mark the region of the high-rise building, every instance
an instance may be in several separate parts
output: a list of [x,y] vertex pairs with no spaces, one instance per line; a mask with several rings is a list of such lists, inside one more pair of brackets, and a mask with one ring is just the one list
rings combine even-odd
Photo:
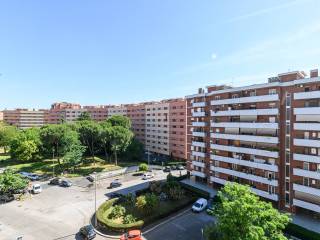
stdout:
[[127,107],[127,116],[131,119],[132,125],[132,131],[134,132],[135,136],[135,138],[144,144],[145,142],[145,126],[146,122],[145,109],[145,104],[143,103],[139,103],[141,104],[128,104]]
[[107,119],[108,115],[108,107],[110,106],[104,105],[100,106],[100,105],[98,106],[83,106],[83,110],[84,109],[89,113],[92,120],[99,121],[103,121]]
[[252,190],[258,195],[273,202],[278,207],[292,212],[305,211],[320,213],[320,80],[317,70],[312,70],[308,78],[304,72],[298,71],[280,74],[275,77],[269,79],[268,83],[240,87],[218,86],[209,86],[206,91],[199,89],[198,93],[187,97],[188,126],[187,137],[188,141],[187,153],[188,169],[193,180],[204,182],[217,189],[230,181],[250,185]]
[[44,125],[44,111],[32,109],[16,109],[14,110],[4,110],[3,113],[3,119],[7,124],[15,126],[19,128],[24,129],[32,127],[40,127]]

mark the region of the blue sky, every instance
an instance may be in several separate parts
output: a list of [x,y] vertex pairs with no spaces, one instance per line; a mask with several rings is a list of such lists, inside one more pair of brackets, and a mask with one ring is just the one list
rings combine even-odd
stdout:
[[270,0],[266,1],[246,0],[239,1],[229,0],[221,1],[213,0],[67,0],[44,1],[40,0],[0,0],[0,109],[20,107],[48,108],[52,102],[59,101],[77,102],[84,105],[94,104],[123,103],[137,102],[184,96],[195,93],[199,87],[216,84],[229,84],[238,85],[265,82],[267,77],[290,70],[308,70],[319,67],[320,46],[320,0]]

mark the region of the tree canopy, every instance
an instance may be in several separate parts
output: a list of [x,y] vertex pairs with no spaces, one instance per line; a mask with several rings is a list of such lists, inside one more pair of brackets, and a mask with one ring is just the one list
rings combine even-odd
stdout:
[[5,170],[3,174],[0,174],[0,194],[11,194],[15,193],[20,190],[22,190],[26,188],[28,184],[28,181],[24,178],[22,177],[18,174],[12,173],[14,172],[8,169],[6,170]]
[[109,122],[111,125],[112,126],[119,126],[123,127],[127,129],[131,129],[131,121],[128,117],[119,115],[114,115],[112,116],[105,121]]
[[221,203],[218,203],[215,208],[215,215],[217,218],[217,224],[209,226],[206,230],[207,235],[206,238],[210,240],[216,239],[221,240],[282,240],[286,239],[282,232],[290,220],[287,214],[283,214],[271,206],[271,203],[260,200],[258,196],[253,193],[248,186],[241,185],[236,183],[229,183],[217,194],[221,200]]

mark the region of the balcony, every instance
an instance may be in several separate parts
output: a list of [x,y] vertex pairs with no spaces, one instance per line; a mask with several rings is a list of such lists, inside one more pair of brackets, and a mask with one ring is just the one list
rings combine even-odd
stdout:
[[204,132],[194,132],[196,131],[192,132],[192,136],[199,137],[205,137],[206,135],[206,133]]
[[297,199],[293,199],[293,205],[306,209],[316,212],[320,213],[320,205],[314,204],[304,201]]
[[192,172],[191,170],[191,175],[193,176],[197,176],[203,178],[207,177],[206,176],[206,174],[205,173],[193,170]]
[[192,161],[192,165],[195,166],[197,166],[203,168],[205,167],[205,163],[197,161]]
[[298,130],[315,131],[320,131],[320,123],[294,123],[294,130]]
[[192,102],[192,107],[205,107],[206,106],[206,102],[194,102],[193,104]]
[[279,157],[279,153],[275,151],[264,150],[252,148],[238,147],[230,146],[226,145],[212,144],[210,145],[211,149],[214,149],[224,151],[240,153],[248,154],[253,155],[263,156],[273,158],[277,158]]
[[320,172],[306,170],[298,168],[293,168],[293,175],[309,178],[317,179],[320,180]]
[[211,116],[247,116],[266,115],[278,115],[279,111],[279,110],[275,108],[271,108],[269,109],[256,109],[238,110],[215,111],[211,111]]
[[248,180],[254,181],[256,182],[274,186],[278,186],[278,181],[274,179],[270,180],[267,178],[255,175],[237,171],[225,168],[211,166],[210,168],[213,172],[214,171],[241,178]]
[[277,144],[279,141],[278,137],[259,136],[249,135],[243,135],[229,134],[211,133],[211,138],[222,139],[235,140],[242,141],[255,142],[264,143]]
[[211,127],[215,127],[230,128],[239,128],[258,129],[278,129],[278,123],[272,123],[260,122],[262,123],[256,122],[251,122],[253,123],[247,122],[222,122],[218,123],[212,122],[211,125]]
[[[261,197],[275,201],[278,201],[278,195],[276,194],[271,194],[265,191],[260,190],[256,188],[252,188],[251,186],[251,191],[252,191],[259,196],[261,196]],[[224,185],[228,182],[226,180],[215,177],[212,177],[211,175],[210,180],[212,182],[214,182]]]
[[247,160],[243,160],[235,158],[232,158],[215,155],[211,154],[213,155],[210,155],[210,159],[217,161],[223,161],[221,162],[231,163],[239,165],[244,166],[255,168],[269,171],[278,172],[278,167],[277,165],[265,164]]
[[206,116],[205,112],[193,112],[192,115],[194,117],[205,117]]
[[295,100],[310,99],[320,98],[320,91],[312,91],[308,92],[304,92],[294,93],[294,98]]
[[309,155],[303,154],[293,154],[293,159],[297,161],[308,162],[320,164],[320,156]]
[[192,126],[197,127],[205,127],[206,126],[206,122],[192,122]]
[[192,151],[192,155],[194,156],[201,157],[205,157],[206,155],[206,153],[202,152]]
[[294,138],[294,145],[296,146],[311,147],[320,148],[320,138],[319,140],[309,139],[300,139]]
[[308,194],[310,194],[320,197],[320,189],[315,188],[302,185],[298,184],[293,184],[293,190]]
[[294,108],[294,114],[297,115],[320,115],[320,107],[307,107],[303,108]]
[[263,102],[278,101],[279,99],[279,95],[277,94],[272,94],[274,95],[269,95],[253,96],[236,98],[232,98],[219,100],[215,100],[211,101],[211,105],[218,105],[233,104],[250,103]]
[[204,142],[192,141],[192,146],[201,147],[206,147],[206,144]]

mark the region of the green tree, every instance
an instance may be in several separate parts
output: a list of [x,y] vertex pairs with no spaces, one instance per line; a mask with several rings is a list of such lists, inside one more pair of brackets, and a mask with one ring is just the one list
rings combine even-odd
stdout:
[[110,145],[111,140],[111,136],[112,128],[111,123],[107,122],[108,121],[104,121],[99,123],[100,125],[100,135],[99,140],[101,144],[105,155],[105,158],[107,161],[108,157],[108,152],[110,149],[111,143]]
[[23,130],[19,131],[11,142],[10,146],[10,150],[11,158],[14,159],[18,159],[24,161],[35,160],[40,159],[40,155],[41,143],[39,129],[35,128],[29,128],[31,129]]
[[159,200],[157,196],[153,193],[148,193],[144,195],[142,195],[136,198],[136,206],[139,210],[140,211],[146,213],[144,214],[149,214],[153,212],[158,206],[159,204]]
[[218,194],[218,195],[222,202],[216,205],[215,214],[217,218],[217,222],[216,226],[212,226],[212,229],[207,229],[206,233],[211,231],[211,235],[207,236],[207,239],[238,240],[282,240],[286,239],[282,232],[282,231],[290,221],[288,215],[279,213],[276,209],[273,208],[271,204],[260,200],[258,196],[251,192],[250,187],[234,183],[228,183]]
[[79,116],[77,120],[78,121],[92,120],[91,117],[91,115],[87,112],[82,112]]
[[15,174],[12,170],[6,169],[3,174],[0,174],[0,194],[12,194],[17,192],[26,188],[28,184],[28,181],[24,178],[19,175],[20,174]]
[[148,170],[148,165],[144,163],[141,163],[139,166],[139,171],[144,171],[144,172]]
[[6,123],[1,122],[0,125],[0,147],[3,147],[5,153],[7,153],[8,148],[10,145],[12,140],[14,139],[18,132],[16,128],[16,127],[8,125],[4,124]]
[[47,125],[41,128],[40,131],[40,135],[41,141],[43,144],[43,148],[44,154],[49,155],[54,154],[55,158],[56,156],[58,161],[59,166],[61,166],[61,163],[60,158],[64,156],[74,144],[76,144],[80,145],[78,134],[75,130],[73,130],[70,125],[64,124],[59,124],[57,125]]
[[133,135],[132,131],[128,129],[121,126],[115,126],[111,128],[111,150],[113,151],[115,158],[115,164],[117,165],[118,163],[117,154],[126,150],[126,149],[132,141]]
[[106,121],[112,125],[110,126],[119,126],[123,127],[127,129],[131,129],[131,122],[130,118],[129,118],[125,116],[118,115],[114,115],[110,117],[106,120]]
[[76,166],[82,162],[83,153],[85,152],[85,147],[79,144],[72,144],[68,150],[68,152],[64,155],[63,160],[64,160],[64,164],[68,166],[66,167],[72,167],[74,172]]
[[141,142],[134,138],[133,138],[131,142],[125,151],[123,152],[122,157],[123,158],[129,161],[140,161],[142,158],[143,160],[144,150],[144,146]]

